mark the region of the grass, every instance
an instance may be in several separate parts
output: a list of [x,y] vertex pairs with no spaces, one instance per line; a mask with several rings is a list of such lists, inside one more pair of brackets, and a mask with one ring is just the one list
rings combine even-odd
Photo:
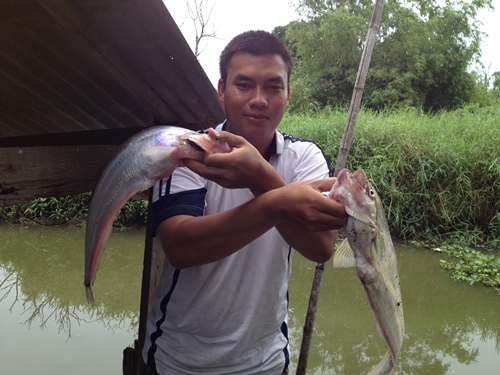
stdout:
[[[393,235],[405,239],[418,239],[440,243],[448,239],[469,246],[486,246],[500,250],[500,108],[479,109],[473,107],[459,111],[440,113],[430,116],[413,109],[402,111],[375,113],[362,110],[359,114],[347,165],[350,170],[364,169],[383,201]],[[315,116],[295,115],[286,116],[279,129],[299,137],[314,140],[323,148],[334,169],[347,113],[337,110],[326,110]]]

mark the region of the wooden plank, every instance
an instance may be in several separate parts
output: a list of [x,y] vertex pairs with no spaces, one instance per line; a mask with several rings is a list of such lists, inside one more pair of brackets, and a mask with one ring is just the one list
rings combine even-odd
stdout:
[[[159,240],[151,235],[152,231],[152,227],[153,219],[151,204],[150,203],[148,213],[148,218],[146,234],[143,273],[141,294],[140,309],[139,334],[135,349],[136,349],[139,356],[142,351],[146,336],[146,328],[147,316],[151,308],[151,297],[153,292],[158,285],[160,280],[165,254]],[[150,189],[150,202],[151,202],[151,197],[152,189]]]
[[34,135],[0,138],[0,147],[24,147],[47,146],[65,146],[115,145],[119,145],[135,134],[147,128],[144,127],[130,127],[132,128],[112,129],[92,130],[72,132]]
[[[141,362],[142,360],[140,356],[140,352],[135,349],[131,347],[126,347],[123,352],[123,358],[122,367],[123,375],[138,375],[139,373]],[[137,346],[137,340],[133,343]]]
[[[146,129],[146,127],[128,127],[119,129],[111,129],[93,130],[70,132],[32,135],[0,138],[0,148],[5,147],[24,147],[49,146],[108,145],[119,145],[135,134]],[[171,125],[193,130],[201,130],[206,129],[210,126],[207,124],[195,123],[197,124],[173,124]],[[161,124],[165,126],[169,126],[169,124]]]
[[101,171],[117,150],[119,146],[70,146],[52,147],[0,148],[0,206],[6,206],[20,203],[39,197],[54,197],[78,194],[92,190]]
[[[124,349],[123,356],[123,375],[136,375],[142,361],[142,352],[146,336],[146,331],[147,317],[151,308],[151,297],[153,292],[159,284],[164,261],[166,257],[160,242],[157,238],[151,236],[152,230],[152,209],[150,204],[148,210],[148,217],[145,244],[143,267],[143,271],[140,306],[139,329],[138,339],[134,341],[134,348],[128,347]],[[152,189],[149,190],[150,197],[149,201],[151,202]]]

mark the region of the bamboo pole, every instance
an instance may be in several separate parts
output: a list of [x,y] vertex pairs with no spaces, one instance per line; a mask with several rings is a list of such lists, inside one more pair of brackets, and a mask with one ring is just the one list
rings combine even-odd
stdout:
[[[346,165],[347,158],[350,150],[355,125],[360,108],[361,100],[373,50],[379,26],[384,4],[384,0],[376,0],[369,27],[366,37],[366,43],[361,58],[354,87],[347,120],[343,135],[334,173],[335,177]],[[315,272],[312,283],[308,309],[303,330],[303,335],[297,368],[296,375],[305,375],[306,373],[311,339],[314,329],[314,325],[319,297],[324,268],[324,264],[318,263],[315,268]]]

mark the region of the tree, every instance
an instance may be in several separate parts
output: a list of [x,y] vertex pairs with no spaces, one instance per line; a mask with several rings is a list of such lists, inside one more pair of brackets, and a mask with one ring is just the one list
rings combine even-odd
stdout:
[[217,29],[213,21],[210,28],[208,29],[210,21],[216,5],[216,1],[206,0],[185,0],[185,1],[189,16],[193,23],[195,31],[195,38],[194,55],[198,58],[205,48],[201,49],[201,42],[203,38],[207,38],[216,37]]
[[[468,71],[472,63],[480,57],[481,34],[476,18],[480,9],[491,6],[491,0],[476,0],[469,3],[456,0],[443,2],[436,0],[411,0],[407,1],[387,0],[365,88],[363,103],[366,107],[376,109],[399,106],[410,106],[422,108],[427,111],[455,108],[469,102],[475,93],[475,76]],[[348,106],[372,7],[372,0],[301,0],[298,9],[305,20],[292,22],[282,30],[278,30],[294,55],[296,66],[291,82],[294,93],[291,103],[291,110],[304,109],[311,106]]]

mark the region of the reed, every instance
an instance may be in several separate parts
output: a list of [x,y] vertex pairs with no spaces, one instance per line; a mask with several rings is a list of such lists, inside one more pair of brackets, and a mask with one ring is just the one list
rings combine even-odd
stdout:
[[[364,169],[382,199],[391,228],[392,235],[401,239],[428,241],[440,245],[444,242],[473,247],[483,246],[492,249],[500,250],[500,106],[484,108],[470,107],[452,112],[441,112],[430,116],[414,109],[380,112],[360,111],[347,164],[350,170]],[[334,168],[347,116],[347,110],[329,108],[316,113],[304,114],[286,114],[279,129],[297,137],[313,140],[321,146]],[[74,222],[83,221],[86,216],[89,194],[81,196],[62,198],[45,198],[10,207],[0,208],[0,219],[9,222],[37,221],[46,224],[60,224],[66,221]],[[114,224],[118,226],[142,226],[146,223],[147,201],[129,201]]]
[[[428,115],[414,109],[380,112],[360,111],[347,165],[350,170],[364,169],[384,203],[392,234],[398,238],[423,240],[436,242],[449,241],[467,246],[485,246],[500,250],[500,107],[486,108],[469,107],[461,110]],[[314,115],[286,115],[279,129],[295,136],[313,140],[321,146],[334,167],[345,123],[347,112],[337,109],[328,109]]]

